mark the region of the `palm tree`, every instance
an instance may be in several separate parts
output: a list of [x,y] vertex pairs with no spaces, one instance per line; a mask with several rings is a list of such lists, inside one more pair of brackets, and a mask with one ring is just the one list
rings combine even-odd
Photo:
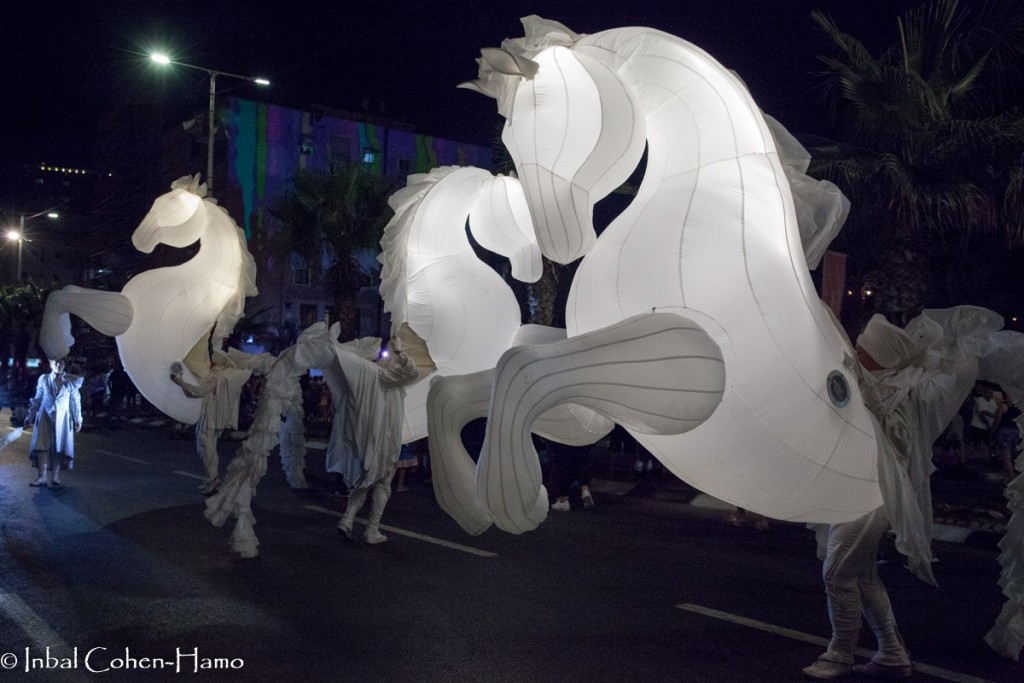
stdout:
[[899,41],[876,56],[823,13],[815,12],[812,17],[840,51],[837,57],[824,57],[826,96],[840,136],[837,142],[815,148],[811,173],[834,181],[850,198],[854,207],[841,239],[864,283],[876,291],[878,308],[895,319],[908,318],[925,305],[961,303],[975,275],[965,257],[982,242],[996,243],[1002,248],[1024,246],[1024,118],[1019,110],[1006,105],[1019,78],[1024,50],[1024,6],[1015,0],[994,0],[962,6],[957,0],[937,0],[907,12],[898,19]]
[[281,225],[281,229],[268,244],[268,249],[282,253],[294,253],[302,258],[310,270],[312,283],[321,283],[342,327],[343,339],[357,334],[356,296],[360,287],[371,284],[372,276],[365,273],[353,256],[358,249],[378,246],[385,225],[391,214],[386,200],[393,189],[393,182],[383,177],[369,173],[360,164],[338,165],[327,171],[299,170],[293,180],[293,188],[269,210]]

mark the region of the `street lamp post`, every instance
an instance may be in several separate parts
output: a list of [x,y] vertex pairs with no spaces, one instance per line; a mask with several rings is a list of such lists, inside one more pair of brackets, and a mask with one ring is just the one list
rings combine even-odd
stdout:
[[23,268],[23,245],[25,241],[31,241],[26,238],[25,227],[26,219],[34,218],[46,214],[49,218],[54,219],[60,217],[52,208],[32,215],[19,214],[19,225],[18,229],[11,229],[7,231],[6,236],[9,241],[17,241],[18,245],[17,260],[17,268],[16,283],[20,283],[22,278]]
[[19,218],[18,254],[17,261],[16,282],[20,283],[22,276],[22,253],[25,236],[25,217],[22,213]]
[[162,65],[172,64],[201,71],[209,75],[208,139],[206,182],[208,196],[213,197],[214,143],[215,145],[215,118],[216,86],[217,76],[225,76],[251,82],[261,86],[267,86],[271,83],[265,78],[245,76],[184,63],[172,60],[167,55],[160,53],[152,53],[150,56],[152,61]]
[[17,269],[16,282],[20,282],[22,269],[22,245],[24,233],[24,217],[23,214],[20,218],[20,226],[18,230],[10,230],[5,234],[9,241],[17,241],[18,245],[17,262]]

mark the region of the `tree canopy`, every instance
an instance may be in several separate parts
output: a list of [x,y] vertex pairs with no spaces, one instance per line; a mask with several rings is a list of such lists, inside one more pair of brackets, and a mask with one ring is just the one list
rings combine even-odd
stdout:
[[269,249],[276,252],[299,255],[311,272],[311,284],[320,284],[343,326],[343,337],[355,335],[355,299],[360,287],[370,284],[370,279],[353,257],[358,249],[378,246],[385,226],[392,213],[386,200],[395,187],[391,180],[369,172],[358,164],[336,165],[327,171],[301,169],[294,177],[292,190],[279,199],[270,210],[282,229],[269,241]]
[[875,54],[819,11],[812,17],[838,50],[838,55],[822,57],[826,100],[838,136],[834,142],[815,147],[811,173],[835,181],[853,202],[850,220],[841,239],[864,283],[876,289],[882,311],[905,316],[926,305],[950,305],[976,293],[969,280],[978,275],[967,258],[972,248],[995,244],[1005,249],[1024,246],[1024,118],[1019,107],[1019,85],[1024,53],[1024,6],[1012,0],[961,3],[956,0],[936,0],[907,12],[897,19],[899,41]]

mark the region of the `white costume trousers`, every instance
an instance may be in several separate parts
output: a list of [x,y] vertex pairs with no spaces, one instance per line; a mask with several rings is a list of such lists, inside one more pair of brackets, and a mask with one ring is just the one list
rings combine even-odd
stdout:
[[860,630],[862,611],[878,642],[878,649],[872,659],[876,663],[889,666],[910,665],[910,659],[899,635],[888,594],[877,573],[877,554],[880,541],[888,526],[888,519],[882,506],[855,521],[830,526],[828,535],[823,573],[833,634],[827,653],[827,659],[852,664]]
[[212,428],[207,428],[201,419],[196,426],[196,440],[197,450],[205,469],[208,482],[219,477],[219,456],[217,448],[218,437],[221,430]]
[[367,533],[378,531],[384,509],[390,497],[392,480],[398,467],[393,466],[386,475],[375,483],[368,486],[355,489],[350,492],[345,512],[340,523],[351,530],[356,515],[363,505],[370,489],[373,488],[373,493],[371,509],[368,519]]

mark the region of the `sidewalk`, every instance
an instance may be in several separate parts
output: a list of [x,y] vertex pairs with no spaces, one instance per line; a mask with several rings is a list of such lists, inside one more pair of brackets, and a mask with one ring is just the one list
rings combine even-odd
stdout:
[[[994,549],[1004,533],[1008,516],[1002,484],[989,472],[984,463],[969,463],[964,469],[940,469],[931,476],[934,517],[934,536],[936,540]],[[591,454],[592,490],[600,496],[638,497],[664,504],[686,505],[725,512],[733,510],[734,506],[700,492],[657,465],[651,472],[636,473],[633,469],[634,455],[607,451],[607,442],[598,442]]]

